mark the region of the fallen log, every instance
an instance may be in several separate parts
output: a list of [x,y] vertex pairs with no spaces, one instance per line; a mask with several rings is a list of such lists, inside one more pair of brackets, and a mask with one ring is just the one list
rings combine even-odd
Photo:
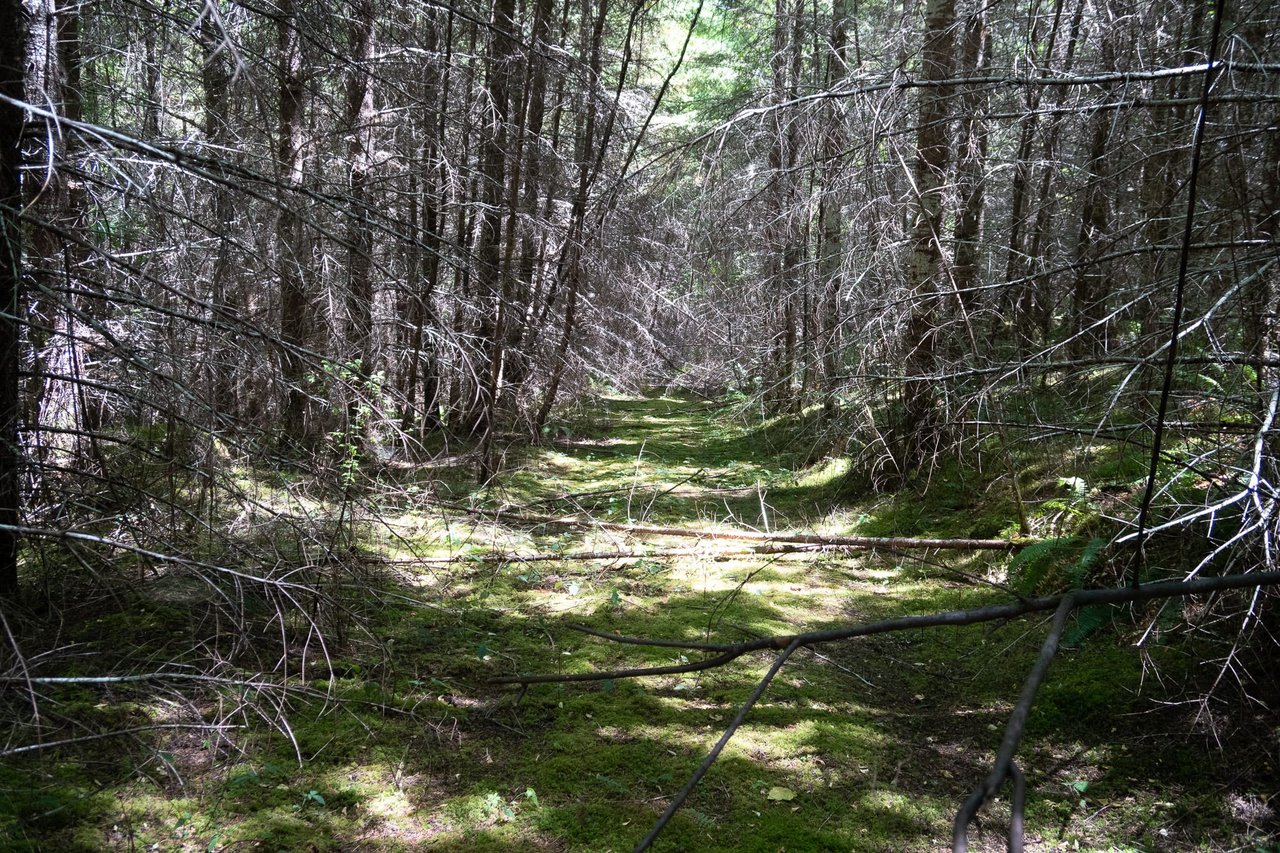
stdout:
[[1011,539],[884,537],[856,536],[828,536],[804,533],[775,533],[740,530],[698,529],[634,524],[581,519],[573,517],[557,517],[533,515],[502,516],[500,512],[494,519],[536,525],[608,530],[639,536],[665,536],[730,541],[750,541],[783,544],[798,544],[866,550],[878,548],[905,549],[972,550],[994,550],[1013,551],[1037,542],[1034,538]]
[[718,560],[741,556],[801,553],[813,554],[844,553],[867,550],[866,546],[827,545],[782,542],[768,543],[742,548],[709,549],[696,547],[663,549],[644,551],[575,551],[525,554],[497,552],[492,553],[431,557],[388,558],[382,562],[398,565],[426,565],[466,563],[470,562],[487,564],[551,562],[631,560],[698,556]]

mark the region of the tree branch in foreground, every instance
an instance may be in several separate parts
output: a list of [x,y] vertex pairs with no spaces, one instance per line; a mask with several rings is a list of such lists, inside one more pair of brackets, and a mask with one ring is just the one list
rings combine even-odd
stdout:
[[1066,620],[1072,611],[1085,606],[1130,603],[1267,586],[1280,585],[1280,572],[1261,572],[1210,578],[1148,584],[1142,586],[1078,591],[1062,595],[1034,598],[1001,605],[905,617],[864,624],[769,637],[733,644],[716,644],[626,637],[586,629],[588,633],[619,643],[720,652],[714,656],[687,664],[583,673],[519,675],[489,679],[489,684],[530,684],[592,681],[693,672],[720,667],[750,652],[770,649],[782,651],[703,763],[634,851],[646,851],[709,769],[787,659],[800,647],[864,636],[929,627],[970,624],[1009,619],[1037,612],[1056,611],[1053,625],[1006,729],[992,770],[957,813],[953,841],[955,851],[967,850],[967,829],[974,816],[1008,778],[1014,783],[1014,814],[1010,834],[1010,850],[1022,849],[1022,803],[1025,797],[1024,782],[1013,760],[1030,708],[1056,651]]

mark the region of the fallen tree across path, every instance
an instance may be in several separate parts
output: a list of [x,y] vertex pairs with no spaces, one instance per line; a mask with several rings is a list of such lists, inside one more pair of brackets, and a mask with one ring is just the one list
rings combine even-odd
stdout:
[[[647,550],[575,551],[524,554],[508,552],[432,557],[412,557],[392,558],[382,561],[388,564],[407,565],[426,565],[472,563],[494,564],[501,563],[519,563],[632,560],[661,558],[702,557],[717,560],[743,556],[799,554],[838,554],[880,549],[895,551],[929,547],[924,545],[906,546],[888,543],[932,541],[975,541],[982,542],[987,540],[910,540],[884,539],[880,546],[791,542],[768,542],[748,547],[715,549],[696,547]],[[1011,550],[1024,547],[1034,539],[1026,542],[1006,543],[1005,547]]]

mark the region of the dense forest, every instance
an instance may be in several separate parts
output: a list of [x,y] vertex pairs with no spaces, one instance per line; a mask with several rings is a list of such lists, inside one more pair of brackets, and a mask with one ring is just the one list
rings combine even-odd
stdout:
[[1028,849],[1271,850],[1280,842],[1280,682],[1275,671],[1280,389],[1280,5],[1267,0],[450,0],[376,4],[373,0],[0,0],[0,800],[0,842],[16,849],[666,849],[857,850]]

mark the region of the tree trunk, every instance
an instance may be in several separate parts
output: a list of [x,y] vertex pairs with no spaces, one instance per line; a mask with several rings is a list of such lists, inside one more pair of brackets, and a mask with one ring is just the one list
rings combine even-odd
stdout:
[[363,413],[375,404],[379,396],[371,385],[376,355],[372,316],[374,299],[372,275],[374,241],[370,218],[371,196],[369,185],[373,168],[373,154],[375,114],[371,70],[374,54],[374,0],[354,0],[351,21],[352,62],[348,78],[346,124],[349,140],[351,226],[347,246],[348,289],[347,296],[348,321],[346,349],[355,387],[348,390],[347,420],[348,440],[363,445],[367,437],[368,419]]
[[[985,122],[981,115],[986,107],[982,90],[973,86],[966,86],[961,105],[964,118],[957,180],[960,191],[960,207],[954,230],[955,254],[953,281],[960,307],[967,317],[978,305],[976,288],[979,283],[980,250],[985,199],[985,175],[988,141]],[[990,36],[983,13],[975,12],[966,20],[962,54],[963,72],[981,77],[989,66]]]
[[297,446],[308,446],[316,439],[316,431],[309,400],[319,384],[307,376],[307,360],[302,351],[311,344],[314,331],[313,308],[307,293],[305,269],[311,261],[297,210],[296,195],[303,185],[303,160],[302,155],[305,95],[300,34],[297,29],[295,0],[281,0],[277,24],[278,98],[279,120],[277,145],[278,201],[275,242],[281,301],[280,330],[282,355],[281,372],[285,387],[284,428],[286,437]]
[[[840,159],[847,139],[843,113],[838,104],[831,100],[825,108],[823,138],[823,171],[820,191],[817,259],[818,265],[818,285],[821,289],[818,311],[818,357],[820,361],[820,392],[826,417],[835,415],[835,387],[840,355],[840,304],[844,225],[839,189],[836,185],[842,172]],[[849,0],[833,0],[830,51],[826,58],[825,85],[829,91],[838,78],[843,78],[848,72],[848,48]]]
[[[557,267],[556,279],[565,282],[565,312],[561,334],[553,357],[552,370],[543,399],[534,419],[534,434],[540,434],[554,404],[568,359],[568,353],[575,328],[581,269],[585,217],[596,152],[595,128],[597,113],[596,89],[599,83],[602,67],[602,47],[604,26],[608,13],[608,0],[600,0],[589,41],[586,37],[588,21],[592,20],[590,3],[584,1],[582,12],[582,53],[588,56],[589,84],[584,94],[585,117],[575,144],[575,159],[578,171],[578,184],[571,211],[568,233]],[[550,294],[545,311],[549,312],[554,302],[554,294]],[[607,135],[599,141],[601,146],[607,145]]]
[[[943,229],[943,197],[950,150],[947,105],[950,86],[937,86],[920,89],[917,147],[913,172],[915,187],[908,286],[913,301],[907,323],[904,360],[907,377],[902,386],[903,421],[899,429],[899,470],[902,474],[921,467],[940,445],[942,425],[936,383],[930,376],[936,369],[939,329],[938,304],[939,282],[944,278]],[[953,51],[954,0],[928,0],[925,7],[921,76],[926,81],[945,81],[951,74]]]
[[797,400],[795,392],[798,311],[796,304],[800,284],[797,280],[801,255],[796,167],[798,120],[785,105],[796,96],[803,49],[801,31],[802,3],[789,0],[775,0],[773,43],[771,58],[772,84],[772,139],[769,157],[770,207],[764,231],[766,305],[780,307],[771,318],[772,333],[766,369],[762,374],[765,380],[764,399],[769,410],[776,413],[792,410]]
[[511,110],[511,63],[515,45],[511,34],[515,27],[515,0],[494,0],[490,40],[486,65],[487,115],[482,131],[479,168],[481,181],[475,256],[480,318],[477,334],[479,347],[477,375],[480,387],[476,396],[475,423],[483,438],[478,475],[482,481],[489,479],[492,459],[489,448],[496,413],[494,409],[502,371],[502,340],[506,306],[503,299],[504,273],[502,266],[502,219],[500,211],[506,195],[508,126]]
[[[205,104],[205,143],[210,149],[209,156],[221,160],[230,158],[229,111],[228,99],[231,75],[226,65],[225,35],[207,13],[202,19],[198,34],[202,63],[201,80]],[[224,183],[214,183],[211,216],[217,245],[210,284],[211,321],[219,323],[239,314],[229,294],[234,291],[231,249],[234,217],[232,191]],[[217,326],[211,326],[203,349],[206,360],[206,381],[214,417],[237,417],[232,353]]]
[[[21,296],[23,244],[23,226],[19,218],[24,202],[21,183],[23,111],[7,101],[0,103],[0,597],[13,598],[19,590],[17,563],[19,538],[14,528],[20,523],[20,500],[19,477],[22,458],[18,433],[20,415],[19,346],[23,307]],[[0,3],[0,94],[15,101],[24,100],[26,22],[21,3]]]

